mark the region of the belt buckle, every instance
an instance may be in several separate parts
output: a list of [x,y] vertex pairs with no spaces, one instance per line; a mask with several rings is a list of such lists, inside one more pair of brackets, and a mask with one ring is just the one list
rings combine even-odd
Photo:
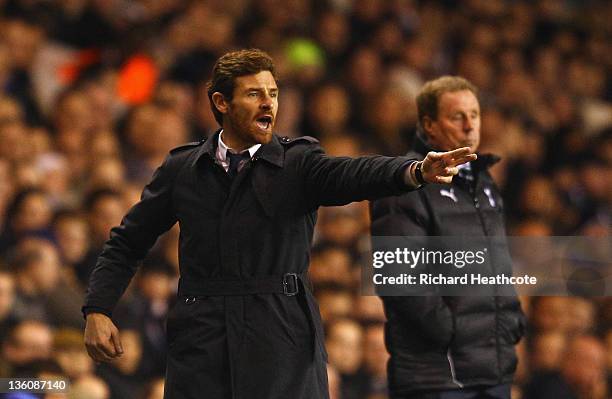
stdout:
[[[283,277],[283,291],[284,295],[289,296],[294,296],[298,294],[299,290],[298,279],[298,275],[295,273],[285,273]],[[291,277],[293,281],[295,287],[295,291],[289,291],[288,286],[288,277]]]

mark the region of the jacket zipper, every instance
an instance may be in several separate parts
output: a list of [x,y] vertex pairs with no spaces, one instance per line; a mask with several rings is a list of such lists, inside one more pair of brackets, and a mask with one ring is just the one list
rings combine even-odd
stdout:
[[454,363],[452,357],[450,347],[447,351],[447,357],[450,369],[452,382],[458,386],[459,388],[463,388],[464,386],[462,383],[457,380],[456,375]]
[[[489,232],[485,223],[485,220],[481,210],[476,191],[476,186],[470,185],[469,188],[470,193],[473,199],[475,208],[480,220],[484,235],[488,238],[490,236]],[[500,351],[499,349],[500,345],[499,340],[499,334],[495,333],[496,346],[497,366],[498,370],[498,374],[500,377],[500,381],[502,376],[501,369]],[[493,298],[495,309],[495,319],[496,331],[499,327],[498,310],[498,304],[497,297]],[[448,355],[449,357],[449,362],[451,365],[451,372],[454,368],[452,362],[449,351]]]

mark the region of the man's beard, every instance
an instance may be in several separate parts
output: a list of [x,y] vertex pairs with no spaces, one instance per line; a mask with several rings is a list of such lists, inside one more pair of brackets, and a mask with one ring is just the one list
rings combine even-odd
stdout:
[[229,118],[230,127],[236,138],[243,142],[248,143],[251,145],[260,144],[266,144],[271,140],[272,134],[265,133],[257,128],[254,121],[240,118]]

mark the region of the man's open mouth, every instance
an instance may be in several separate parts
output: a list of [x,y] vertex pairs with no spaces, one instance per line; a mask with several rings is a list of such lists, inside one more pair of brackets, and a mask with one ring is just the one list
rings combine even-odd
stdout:
[[273,120],[271,116],[266,115],[256,119],[256,123],[259,128],[263,130],[267,130],[271,127],[272,121]]

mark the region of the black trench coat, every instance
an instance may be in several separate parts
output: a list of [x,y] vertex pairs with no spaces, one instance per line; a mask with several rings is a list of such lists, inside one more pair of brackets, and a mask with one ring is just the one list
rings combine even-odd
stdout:
[[[109,315],[135,272],[137,260],[142,259],[158,237],[178,221],[180,225],[180,267],[179,300],[169,313],[167,326],[169,350],[164,398],[177,399],[244,399],[328,398],[326,363],[322,326],[317,305],[303,277],[309,265],[309,254],[318,206],[342,204],[397,194],[411,189],[403,183],[403,174],[411,159],[403,157],[395,158],[372,156],[353,159],[326,156],[315,139],[307,137],[293,139],[274,137],[270,143],[263,145],[232,181],[215,159],[218,132],[210,140],[186,145],[172,150],[144,190],[141,200],[125,216],[120,226],[114,228],[92,274],[84,308],[85,313],[96,311]],[[200,295],[207,292],[204,287],[218,280],[248,282],[262,278],[277,279],[279,288],[284,280],[290,282],[288,290],[293,292],[297,282],[299,294],[290,296],[279,293],[251,293]],[[284,273],[296,273],[298,282],[292,276],[286,277]]]

